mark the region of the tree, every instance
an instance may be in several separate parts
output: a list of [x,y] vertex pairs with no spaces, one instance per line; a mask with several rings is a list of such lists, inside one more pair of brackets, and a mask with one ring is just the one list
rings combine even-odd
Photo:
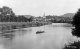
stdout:
[[3,22],[27,22],[27,21],[31,22],[33,19],[33,17],[28,18],[23,15],[19,15],[18,17],[16,16],[12,9],[6,6],[2,6],[4,7],[0,8],[0,21]]
[[29,23],[30,22],[33,21],[34,17],[30,16],[32,17],[28,18]]
[[76,27],[74,28],[72,34],[78,37],[80,37],[80,8],[77,13],[74,15],[72,24],[74,24],[72,25]]
[[15,15],[11,8],[10,8],[6,6],[2,6],[4,7],[0,8],[0,13],[2,16],[9,15]]
[[2,6],[4,7],[0,8],[0,21],[3,22],[10,22],[11,21],[16,17],[14,11],[13,13],[12,9],[6,6]]

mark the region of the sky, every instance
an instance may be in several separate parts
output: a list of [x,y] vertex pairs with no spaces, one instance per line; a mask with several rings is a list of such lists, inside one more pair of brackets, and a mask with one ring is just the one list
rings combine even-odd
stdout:
[[45,12],[45,15],[62,15],[66,13],[73,13],[77,12],[77,11],[80,7],[80,0],[0,0],[0,7],[4,6],[8,6],[8,7],[12,8],[12,9],[16,15],[28,15],[39,16],[43,16]]

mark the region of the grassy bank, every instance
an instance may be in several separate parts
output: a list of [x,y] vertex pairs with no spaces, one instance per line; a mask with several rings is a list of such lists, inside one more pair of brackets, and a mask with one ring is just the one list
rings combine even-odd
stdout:
[[52,24],[48,22],[0,22],[0,31],[3,31],[16,29],[24,28],[33,27],[44,26],[42,25]]

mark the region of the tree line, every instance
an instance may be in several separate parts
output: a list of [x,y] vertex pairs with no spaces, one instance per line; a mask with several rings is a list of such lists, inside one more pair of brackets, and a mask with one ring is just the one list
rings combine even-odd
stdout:
[[16,16],[12,9],[6,6],[2,6],[4,7],[0,8],[0,22],[28,22],[29,20],[29,22],[33,20],[33,19],[32,15],[30,18],[28,18],[23,15]]
[[47,18],[45,19],[51,19],[49,21],[53,22],[54,23],[71,23],[72,22],[72,18],[68,17],[58,16],[53,16],[49,15],[45,17]]

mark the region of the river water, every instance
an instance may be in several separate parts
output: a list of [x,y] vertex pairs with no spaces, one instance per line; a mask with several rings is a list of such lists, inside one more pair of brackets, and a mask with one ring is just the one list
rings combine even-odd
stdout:
[[[69,44],[69,42],[71,42],[79,40],[79,38],[72,36],[71,31],[72,33],[72,30],[73,26],[72,28],[70,24],[63,23],[65,24],[61,23],[54,23],[50,25],[47,25],[39,27],[33,27],[27,28],[16,30],[14,30],[16,31],[12,33],[16,36],[13,37],[13,39],[6,38],[2,37],[0,37],[0,49],[59,49],[63,48],[65,44]],[[36,34],[36,31],[42,31],[41,30],[46,32],[40,34]]]

